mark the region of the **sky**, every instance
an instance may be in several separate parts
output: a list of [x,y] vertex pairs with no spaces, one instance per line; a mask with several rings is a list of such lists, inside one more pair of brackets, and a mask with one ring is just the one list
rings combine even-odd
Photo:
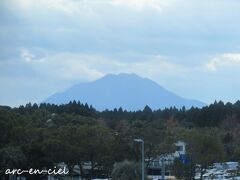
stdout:
[[93,81],[107,74],[130,73],[135,73],[142,77],[146,77],[156,82],[167,89],[183,97],[202,101],[208,104],[212,103],[216,100],[221,100],[225,102],[234,102],[240,99],[240,15],[240,0],[234,0],[40,0],[0,0],[0,105],[18,106],[30,102],[41,102],[54,93],[64,91],[76,83]]

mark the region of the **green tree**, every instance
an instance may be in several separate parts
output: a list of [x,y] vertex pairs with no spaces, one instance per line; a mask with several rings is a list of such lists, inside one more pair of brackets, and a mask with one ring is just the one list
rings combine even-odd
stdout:
[[116,163],[112,172],[112,180],[132,180],[141,179],[141,174],[140,165],[136,163],[127,161],[122,161],[124,162]]
[[188,162],[190,163],[184,164],[180,159],[176,159],[174,162],[174,163],[171,168],[176,178],[180,180],[193,180],[195,176],[195,164],[192,162]]
[[223,145],[220,140],[220,138],[216,135],[212,134],[209,132],[200,132],[196,131],[192,130],[194,131],[189,131],[186,141],[187,145],[187,155],[191,162],[192,163],[200,165],[198,169],[198,170],[200,174],[200,179],[202,179],[202,177],[205,172],[207,167],[213,163],[216,162],[223,160],[224,156],[224,149]]

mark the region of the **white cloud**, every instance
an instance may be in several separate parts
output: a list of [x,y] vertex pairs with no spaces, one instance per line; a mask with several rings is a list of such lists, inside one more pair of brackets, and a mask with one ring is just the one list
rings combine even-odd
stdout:
[[130,73],[133,72],[157,81],[159,77],[163,78],[174,78],[172,77],[178,78],[185,77],[188,71],[188,69],[183,66],[182,65],[171,62],[168,58],[161,56],[149,56],[146,60],[138,62],[128,63],[125,64],[126,70],[126,71]]
[[25,55],[24,56],[26,65],[34,70],[36,74],[46,77],[54,79],[57,81],[65,80],[66,81],[72,81],[76,80],[83,81],[87,81],[96,79],[102,76],[103,75],[101,72],[90,67],[84,62],[89,62],[89,57],[85,55],[81,55],[68,53],[62,53],[44,52],[44,57],[40,57],[33,60],[32,57],[36,57],[33,53],[28,50],[24,49],[24,52],[21,52],[21,56]]
[[44,56],[40,53],[43,53],[42,49],[35,48],[35,49],[33,48],[35,52],[30,52],[32,51],[26,48],[19,48],[18,51],[19,49],[21,59],[29,63],[33,62],[38,63],[42,63],[46,60],[45,59],[41,57]]
[[220,68],[229,67],[233,67],[240,66],[240,53],[225,53],[227,54],[222,54],[216,57],[215,57],[209,61],[205,64],[205,68],[210,71],[216,71]]
[[76,12],[80,9],[87,6],[88,7],[95,7],[99,5],[104,5],[102,4],[109,5],[127,7],[136,10],[142,10],[146,8],[150,8],[161,11],[164,8],[168,7],[178,1],[174,0],[40,0],[42,1],[36,0],[11,0],[9,1],[13,4],[18,4],[20,8],[24,9],[25,10],[38,7],[45,8],[60,10],[66,13],[72,13]]
[[35,53],[44,54],[38,58],[34,53],[27,49],[22,48],[21,55],[24,59],[27,66],[31,68],[38,74],[45,77],[52,78],[57,80],[78,81],[88,81],[97,79],[101,77],[106,74],[112,73],[115,74],[124,72],[127,73],[135,73],[140,75],[151,79],[158,80],[158,77],[165,78],[174,77],[178,78],[185,77],[188,72],[188,69],[178,64],[173,63],[165,57],[161,56],[149,56],[142,60],[138,61],[122,61],[122,59],[116,59],[107,57],[103,55],[95,54],[73,53],[61,52],[52,52],[46,51],[41,53],[37,52]]
[[115,5],[120,6],[124,6],[128,7],[132,9],[138,10],[142,10],[146,8],[151,8],[156,10],[161,11],[165,8],[172,4],[175,1],[171,0],[113,0],[112,4]]
[[[83,10],[85,11],[87,7],[89,11],[90,6],[91,6],[89,2],[84,0],[40,0],[42,1],[36,0],[9,0],[8,3],[9,7],[19,10],[22,15],[30,16],[32,12],[33,13],[40,13],[38,14],[45,13],[50,14],[54,16],[54,13],[58,12],[66,15],[81,14]],[[41,17],[44,18],[46,17]]]
[[21,48],[20,51],[20,56],[26,61],[32,61],[32,60],[35,56],[26,49],[25,48]]

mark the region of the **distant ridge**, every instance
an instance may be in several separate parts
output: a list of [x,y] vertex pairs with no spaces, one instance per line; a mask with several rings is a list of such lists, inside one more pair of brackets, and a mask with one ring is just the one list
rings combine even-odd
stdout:
[[46,103],[59,104],[64,104],[74,100],[79,101],[83,103],[87,103],[94,106],[98,110],[112,109],[121,107],[124,109],[133,111],[143,109],[147,105],[153,109],[161,109],[174,106],[178,108],[185,106],[186,108],[195,107],[201,107],[205,105],[205,104],[199,101],[195,100],[186,99],[175,94],[167,90],[159,85],[153,81],[149,79],[140,77],[135,74],[128,74],[122,73],[117,75],[110,74],[92,82],[84,83],[80,83],[73,86],[64,92],[54,94],[45,100]]

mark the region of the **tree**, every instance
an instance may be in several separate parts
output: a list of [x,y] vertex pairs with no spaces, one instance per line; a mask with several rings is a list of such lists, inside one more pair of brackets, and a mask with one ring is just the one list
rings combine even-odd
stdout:
[[116,163],[114,166],[114,168],[112,172],[112,180],[134,180],[139,179],[141,178],[141,174],[140,165],[133,162],[127,161],[122,161],[124,162]]
[[[133,139],[140,138],[144,140],[145,146],[145,158],[149,160],[146,163],[147,168],[155,158],[161,155],[169,154],[175,151],[175,148],[174,143],[176,142],[172,133],[164,129],[163,130],[161,126],[159,127],[154,124],[150,124],[139,121],[136,121],[129,130],[127,136],[132,138],[129,140],[133,142]],[[140,148],[138,148],[136,153],[134,154],[139,155],[135,158],[138,160],[140,159]]]
[[176,178],[180,180],[193,180],[195,176],[195,164],[193,162],[189,162],[186,164],[183,163],[180,159],[176,159],[174,162],[174,164],[172,166],[172,170]]
[[5,170],[7,169],[22,168],[26,167],[27,160],[25,155],[22,150],[19,146],[6,146],[8,147],[1,148],[0,151],[0,165],[1,169],[0,170],[0,176],[7,176],[9,175],[5,175]]
[[222,160],[224,156],[224,148],[220,140],[217,135],[212,134],[208,132],[200,132],[192,130],[193,131],[189,131],[189,132],[186,139],[187,147],[187,156],[193,164],[198,165],[196,164],[200,165],[198,169],[200,173],[200,179],[202,179],[202,177],[205,172],[207,167],[212,164],[212,163],[217,162]]
[[78,128],[79,137],[80,137],[84,140],[81,145],[82,149],[81,153],[85,155],[85,160],[84,162],[88,161],[91,162],[90,178],[93,178],[96,169],[100,170],[103,167],[108,167],[109,163],[109,161],[113,163],[109,158],[110,150],[110,145],[112,141],[113,136],[111,132],[107,128],[100,126],[97,125],[93,126],[89,126],[85,125]]

